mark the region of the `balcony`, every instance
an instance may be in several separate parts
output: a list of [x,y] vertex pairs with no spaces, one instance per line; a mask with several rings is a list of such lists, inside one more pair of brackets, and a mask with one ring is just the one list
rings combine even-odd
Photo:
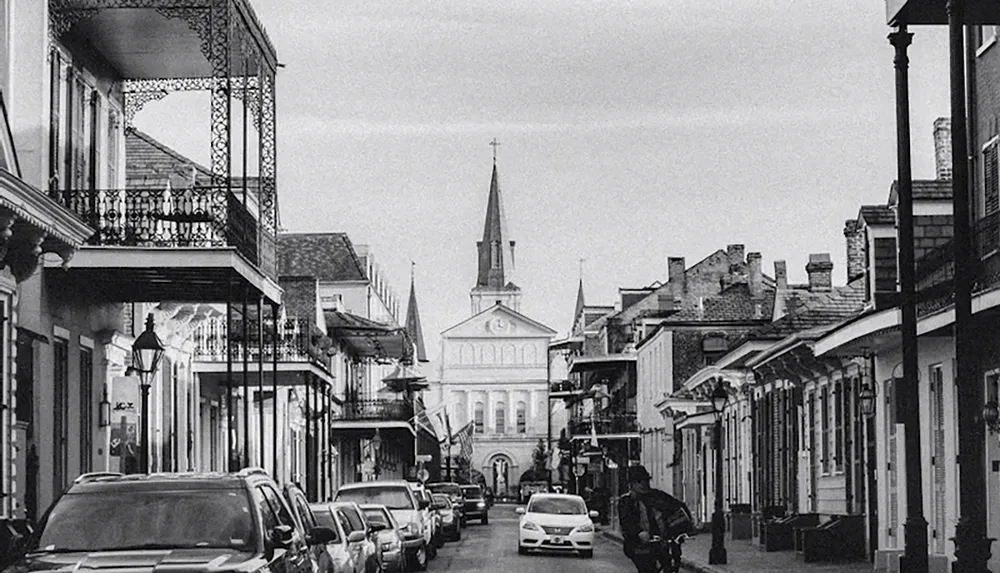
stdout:
[[574,439],[585,439],[592,435],[591,427],[593,423],[595,432],[599,438],[631,438],[638,437],[638,425],[635,413],[621,413],[617,414],[599,414],[593,417],[586,416],[574,417],[569,424],[570,432]]
[[[949,242],[931,251],[916,261],[916,275],[917,287],[921,294],[919,298],[918,309],[921,315],[937,310],[951,303],[953,294],[954,262],[954,242]],[[1000,285],[1000,220],[1000,211],[978,220],[973,227],[973,257],[975,264],[973,292],[980,292],[991,289]]]
[[[939,0],[886,0],[887,23],[891,25],[908,24],[944,25],[948,23],[946,6],[947,2]],[[996,9],[995,0],[965,0],[963,23],[968,24],[984,25],[991,24],[1000,24],[1000,13]]]
[[[280,322],[278,331],[277,360],[284,363],[315,363],[326,366],[323,361],[312,348],[309,324],[307,320],[298,318],[290,318]],[[224,317],[216,317],[205,321],[197,327],[193,335],[194,345],[194,360],[201,362],[226,362],[226,321]],[[257,363],[262,354],[265,363],[270,364],[274,358],[272,339],[273,320],[264,319],[264,340],[262,346],[256,343],[257,323],[248,323],[249,345],[244,345],[239,339],[242,333],[242,325],[237,318],[233,323],[233,335],[232,340],[233,362],[241,363],[246,349],[248,362]]]
[[398,432],[405,435],[409,438],[416,436],[416,432],[411,421],[414,415],[412,402],[402,399],[384,398],[359,398],[345,400],[342,404],[339,412],[335,412],[331,419],[331,428],[342,436],[359,437],[370,437],[373,430]]
[[558,381],[550,383],[550,397],[569,397],[583,394],[584,391],[581,384],[573,381],[566,380],[564,381]]

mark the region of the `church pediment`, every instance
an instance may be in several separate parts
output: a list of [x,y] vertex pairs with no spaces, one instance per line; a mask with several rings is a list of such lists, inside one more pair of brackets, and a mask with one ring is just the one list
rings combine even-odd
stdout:
[[497,304],[442,332],[442,338],[537,338],[541,337],[550,338],[556,334],[554,330],[515,311],[501,304]]

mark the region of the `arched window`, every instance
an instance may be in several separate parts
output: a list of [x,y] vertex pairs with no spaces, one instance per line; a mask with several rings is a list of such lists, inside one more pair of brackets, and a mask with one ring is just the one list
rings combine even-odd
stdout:
[[478,434],[484,433],[484,406],[482,402],[477,402],[474,407],[474,432]]
[[495,415],[496,433],[501,434],[505,433],[506,417],[505,407],[503,402],[498,402],[495,407]]
[[521,434],[526,433],[526,406],[524,402],[518,402],[516,412],[516,429],[517,433]]

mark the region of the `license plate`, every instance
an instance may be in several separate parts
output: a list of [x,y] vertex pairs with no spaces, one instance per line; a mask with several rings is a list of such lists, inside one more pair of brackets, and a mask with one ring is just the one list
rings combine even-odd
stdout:
[[560,537],[554,537],[552,541],[554,545],[555,544],[561,544],[563,543],[563,539]]

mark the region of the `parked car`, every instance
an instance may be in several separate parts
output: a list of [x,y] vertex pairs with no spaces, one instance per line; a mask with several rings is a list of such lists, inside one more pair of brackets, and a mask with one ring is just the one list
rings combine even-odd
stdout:
[[95,477],[73,483],[42,516],[24,554],[13,565],[14,571],[67,571],[86,570],[92,573],[158,568],[209,571],[237,571],[251,567],[256,570],[295,573],[316,573],[318,565],[312,558],[311,548],[317,546],[325,552],[325,545],[336,538],[335,531],[321,525],[304,531],[281,496],[277,486],[263,470],[249,469],[230,474],[161,474]]
[[[286,484],[282,489],[284,499],[291,511],[293,519],[299,524],[300,530],[307,531],[320,525],[311,510],[304,492],[297,486],[293,484]],[[331,573],[334,567],[329,553],[324,545],[318,544],[311,546],[312,559],[317,563],[319,573]]]
[[488,507],[481,487],[476,485],[467,485],[461,487],[465,496],[464,517],[466,522],[471,519],[479,519],[482,524],[488,524]]
[[338,489],[334,497],[334,501],[352,501],[361,505],[377,504],[386,506],[399,524],[399,529],[404,535],[403,549],[406,556],[408,570],[426,571],[428,560],[428,552],[431,542],[431,532],[424,521],[421,511],[427,509],[427,505],[417,499],[407,482],[400,480],[382,480],[347,484]]
[[440,519],[436,512],[431,509],[432,500],[429,492],[420,482],[407,482],[414,494],[424,507],[421,510],[422,517],[426,525],[431,532],[430,537],[431,541],[428,551],[428,557],[433,560],[436,556],[437,550],[445,543],[441,534],[441,524]]
[[377,537],[381,547],[383,570],[387,573],[404,573],[406,565],[405,557],[402,549],[404,538],[403,533],[399,530],[399,526],[392,514],[384,505],[363,505],[361,508],[370,524],[377,528]]
[[582,497],[576,495],[541,493],[536,493],[530,499],[526,508],[518,507],[516,511],[520,514],[518,552],[523,555],[532,550],[543,550],[569,552],[574,551],[584,558],[593,558],[594,525],[592,519],[599,514],[595,511],[589,511]]
[[453,505],[449,496],[445,494],[431,493],[432,501],[431,509],[437,512],[441,520],[441,534],[444,539],[451,541],[456,541],[461,539],[460,513]]
[[451,499],[453,505],[457,510],[459,517],[461,527],[465,526],[464,512],[465,498],[464,494],[460,485],[453,482],[439,482],[426,485],[427,489],[433,493],[443,493],[448,495]]
[[360,533],[351,531],[349,522],[343,514],[334,510],[329,503],[310,504],[310,506],[318,523],[335,531],[338,536],[325,546],[333,563],[335,573],[365,573],[365,563],[361,552],[361,548],[356,542],[363,538]]
[[377,531],[371,527],[359,505],[354,502],[332,502],[333,509],[341,512],[347,519],[352,532],[361,532],[364,537],[356,542],[360,549],[365,567],[365,573],[376,573],[382,569],[381,547],[377,540]]

